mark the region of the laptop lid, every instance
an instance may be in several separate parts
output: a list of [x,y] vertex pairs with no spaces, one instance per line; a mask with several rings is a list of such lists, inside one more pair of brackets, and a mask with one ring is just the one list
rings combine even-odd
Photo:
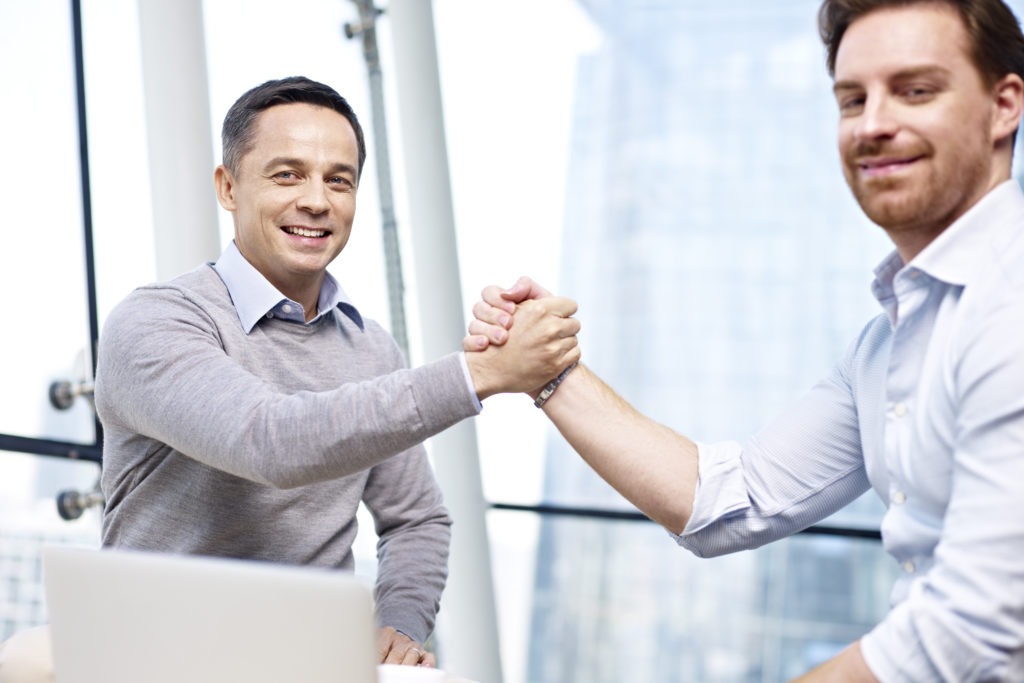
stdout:
[[370,587],[349,573],[238,560],[120,550],[47,547],[43,549],[43,568],[57,683],[231,683],[280,683],[287,680],[308,683],[372,683],[376,682],[375,625]]

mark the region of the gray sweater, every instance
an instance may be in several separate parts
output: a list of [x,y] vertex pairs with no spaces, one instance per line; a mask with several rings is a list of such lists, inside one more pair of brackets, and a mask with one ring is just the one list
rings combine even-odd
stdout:
[[105,546],[235,557],[351,570],[354,564],[351,547],[357,531],[356,510],[361,499],[372,513],[379,536],[377,594],[379,620],[422,642],[430,634],[446,578],[450,520],[421,444],[422,440],[477,412],[457,353],[410,371],[390,336],[377,323],[365,321],[365,331],[338,310],[307,326],[266,317],[246,336],[224,283],[208,263],[172,281],[136,289],[109,314],[100,338],[95,394],[96,408],[104,429],[102,487],[106,500],[102,537]]

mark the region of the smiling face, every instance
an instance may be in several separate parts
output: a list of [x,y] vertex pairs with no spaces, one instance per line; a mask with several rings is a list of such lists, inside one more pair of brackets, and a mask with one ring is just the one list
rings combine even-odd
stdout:
[[854,21],[843,36],[836,55],[834,90],[840,111],[839,150],[847,182],[868,218],[887,230],[906,262],[1000,181],[1009,178],[1009,155],[996,154],[996,142],[1005,132],[998,125],[997,87],[987,87],[969,55],[968,36],[957,11],[941,2],[878,9]]
[[355,212],[358,177],[358,144],[353,128],[345,117],[329,108],[303,103],[272,106],[258,115],[251,149],[241,159],[235,174],[220,165],[214,174],[219,203],[234,216],[236,243],[242,255],[281,292],[304,306],[308,318],[313,315],[326,268],[343,249],[349,237]]

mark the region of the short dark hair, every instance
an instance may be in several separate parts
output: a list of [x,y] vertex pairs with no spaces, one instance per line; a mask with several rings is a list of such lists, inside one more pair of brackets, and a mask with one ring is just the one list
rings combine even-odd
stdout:
[[346,118],[354,130],[358,147],[358,166],[357,173],[361,175],[366,155],[366,148],[362,129],[352,108],[340,94],[329,86],[301,76],[294,76],[281,79],[268,81],[249,90],[236,100],[225,117],[222,128],[222,145],[223,163],[232,173],[236,173],[241,158],[253,148],[254,123],[261,112],[276,105],[296,103],[306,103],[332,109]]
[[842,38],[849,27],[855,20],[877,9],[925,4],[947,5],[959,13],[969,37],[971,56],[985,84],[991,86],[1008,74],[1015,73],[1024,78],[1024,40],[1019,23],[1012,11],[1002,0],[824,0],[818,14],[819,33],[827,49],[827,66],[830,75],[834,76],[836,56]]

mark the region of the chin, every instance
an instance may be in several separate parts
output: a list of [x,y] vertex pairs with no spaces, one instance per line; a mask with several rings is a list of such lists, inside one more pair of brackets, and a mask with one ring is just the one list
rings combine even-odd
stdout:
[[926,207],[916,196],[904,194],[896,197],[894,192],[862,192],[857,195],[858,202],[866,216],[875,223],[886,229],[896,229],[920,219]]

